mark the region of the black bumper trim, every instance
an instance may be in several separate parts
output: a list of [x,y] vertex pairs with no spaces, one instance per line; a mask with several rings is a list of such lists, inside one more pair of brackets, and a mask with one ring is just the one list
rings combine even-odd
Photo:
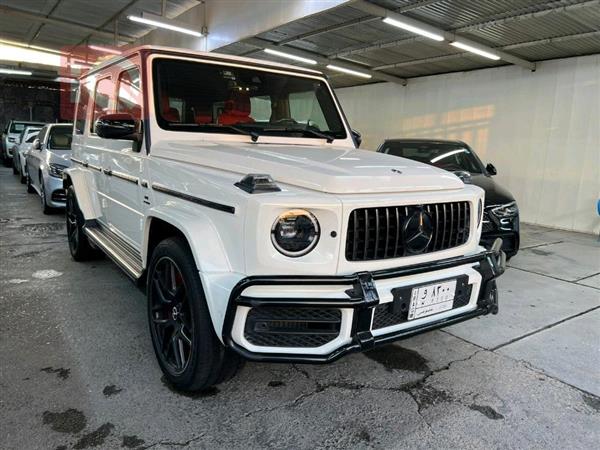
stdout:
[[[247,359],[262,362],[329,363],[348,353],[370,349],[375,346],[406,338],[432,330],[464,321],[484,314],[497,313],[497,291],[495,279],[504,272],[502,252],[485,251],[475,255],[451,258],[429,263],[371,272],[359,272],[351,275],[333,276],[251,276],[243,279],[232,289],[223,327],[223,340],[225,344]],[[462,265],[479,263],[475,269],[483,276],[476,309],[454,316],[406,329],[377,336],[373,336],[370,328],[375,306],[379,304],[379,298],[373,280],[392,278],[435,271]],[[353,341],[326,355],[272,353],[260,353],[252,352],[242,347],[233,340],[231,334],[237,306],[263,306],[296,307],[309,306],[347,308],[354,309],[351,337]],[[259,298],[243,296],[244,289],[257,285],[347,285],[352,287],[346,291],[348,299],[308,298]]]

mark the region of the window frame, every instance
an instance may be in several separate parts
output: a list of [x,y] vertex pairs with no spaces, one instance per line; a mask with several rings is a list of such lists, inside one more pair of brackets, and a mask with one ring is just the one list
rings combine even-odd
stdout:
[[122,67],[118,66],[120,70],[118,71],[117,76],[117,82],[115,83],[114,104],[114,108],[115,112],[119,112],[119,99],[120,87],[122,82],[121,77],[123,74],[132,70],[137,70],[138,74],[139,82],[139,89],[140,101],[139,105],[140,109],[140,117],[135,120],[143,120],[144,114],[144,96],[142,80],[142,72],[141,67],[136,64],[131,65],[126,67]]
[[98,86],[102,81],[109,80],[113,85],[108,97],[108,105],[107,109],[110,111],[112,110],[111,103],[114,108],[115,92],[115,88],[116,86],[112,78],[112,73],[108,73],[107,75],[97,79],[94,86],[94,91],[91,97],[92,104],[89,113],[90,124],[89,129],[89,133],[92,135],[97,136],[94,129],[95,116],[96,106],[96,95],[98,91]]

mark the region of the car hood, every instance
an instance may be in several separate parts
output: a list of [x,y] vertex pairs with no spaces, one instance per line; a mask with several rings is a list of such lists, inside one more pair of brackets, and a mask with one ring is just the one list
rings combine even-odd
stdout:
[[341,147],[328,147],[295,145],[212,142],[191,143],[187,141],[166,143],[162,141],[152,147],[152,156],[233,172],[242,176],[250,173],[269,174],[276,182],[333,194],[404,192],[461,189],[464,185],[458,177],[443,170],[406,159],[370,151]]
[[485,205],[493,205],[509,203],[515,200],[509,191],[501,186],[491,177],[481,174],[471,174],[471,183],[482,188],[485,192]]
[[57,164],[68,167],[71,166],[71,157],[72,153],[71,150],[52,150],[48,152],[48,162],[50,163]]

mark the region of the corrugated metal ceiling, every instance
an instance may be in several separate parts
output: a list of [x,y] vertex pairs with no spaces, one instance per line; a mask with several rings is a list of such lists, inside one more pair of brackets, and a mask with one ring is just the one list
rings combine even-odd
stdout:
[[[600,53],[600,0],[584,0],[535,1],[529,0],[369,0],[374,4],[461,36],[532,62],[586,54]],[[380,72],[404,78],[506,65],[506,61],[494,61],[460,51],[444,42],[439,43],[384,24],[380,17],[370,16],[349,3],[340,7],[278,27],[256,36],[271,43],[285,48],[302,50],[343,62],[351,62],[372,70],[381,66]],[[235,43],[217,50],[226,53],[247,55],[271,60],[284,61],[243,43]],[[335,86],[355,85],[374,81],[354,77],[335,75],[332,79]]]

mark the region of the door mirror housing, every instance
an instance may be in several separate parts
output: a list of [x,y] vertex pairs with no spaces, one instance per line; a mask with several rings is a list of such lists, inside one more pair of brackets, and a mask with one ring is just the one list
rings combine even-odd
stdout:
[[488,163],[486,167],[486,171],[487,171],[489,175],[493,176],[497,174],[497,170],[493,164],[489,163]]
[[32,144],[32,148],[39,151],[41,150],[41,146],[40,141],[37,137],[33,142]]
[[357,149],[358,148],[359,148],[362,142],[362,137],[361,133],[356,130],[352,129],[351,132],[352,138]]
[[135,119],[131,114],[125,113],[114,113],[100,116],[97,120],[94,127],[95,132],[99,137],[107,139],[117,139],[130,140],[138,142],[141,140],[141,135],[139,131],[140,125],[140,121]]

